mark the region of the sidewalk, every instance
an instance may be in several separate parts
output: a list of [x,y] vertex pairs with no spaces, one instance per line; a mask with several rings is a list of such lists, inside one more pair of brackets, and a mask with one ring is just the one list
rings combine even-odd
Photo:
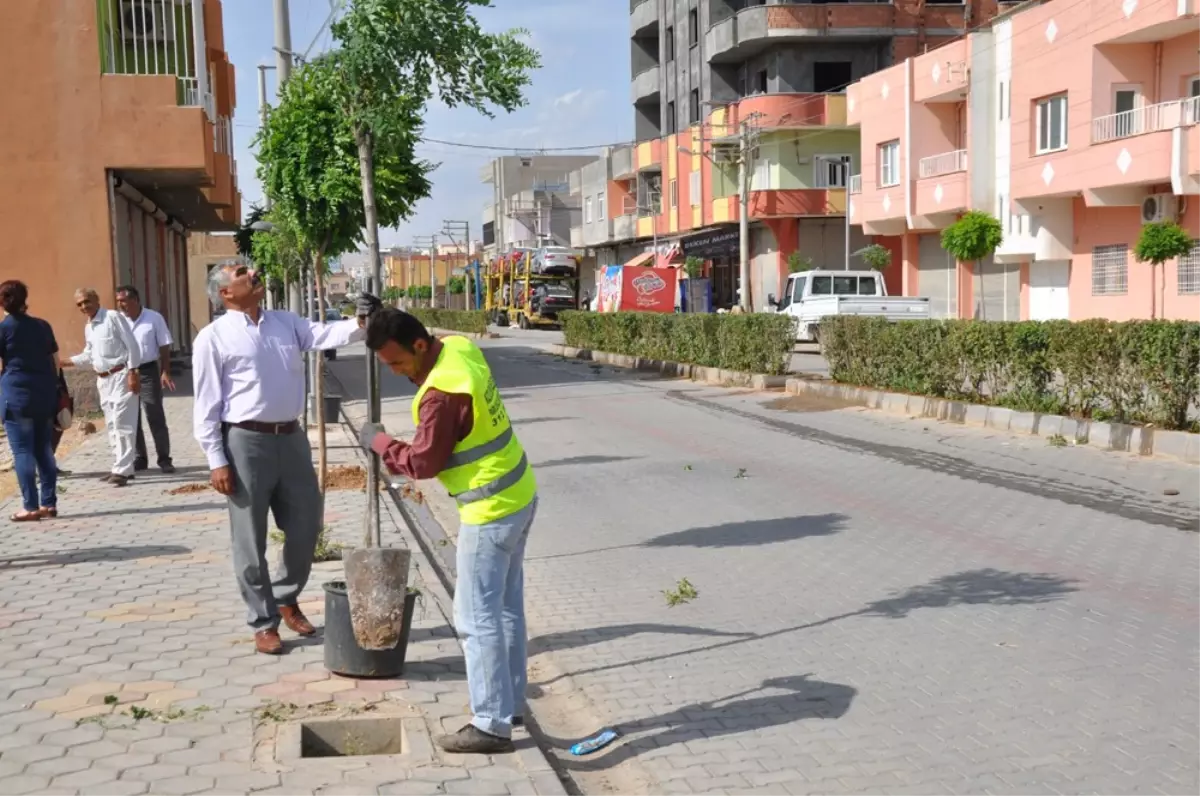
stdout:
[[[105,435],[90,436],[63,465],[75,473],[60,484],[60,519],[7,527],[0,539],[0,793],[173,794],[213,793],[418,794],[559,794],[563,788],[530,738],[519,734],[517,754],[502,756],[446,756],[433,747],[430,736],[460,728],[469,718],[461,652],[446,617],[450,601],[402,527],[390,500],[383,500],[385,544],[414,547],[413,580],[422,593],[402,679],[357,681],[326,672],[320,639],[301,639],[282,628],[286,653],[278,657],[256,655],[230,568],[226,501],[207,488],[207,469],[191,434],[191,398],[169,397],[166,404],[179,472],[168,478],[151,469],[120,490],[97,481],[109,464]],[[407,748],[388,756],[299,757],[299,721],[397,719]],[[360,490],[329,491],[325,513],[333,539],[354,544],[363,536],[364,495]],[[301,606],[318,627],[322,624],[323,582],[341,578],[341,562],[317,564]],[[329,426],[330,464],[359,464],[357,444],[341,426]],[[4,518],[20,506],[11,498],[0,505]]]

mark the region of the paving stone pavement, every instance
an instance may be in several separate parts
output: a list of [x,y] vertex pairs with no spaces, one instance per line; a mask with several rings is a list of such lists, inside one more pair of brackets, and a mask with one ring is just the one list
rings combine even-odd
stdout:
[[[776,405],[771,394],[717,389],[544,357],[515,333],[513,339],[483,342],[512,419],[538,477],[541,501],[526,568],[534,715],[564,767],[590,792],[699,793],[1195,793],[1200,791],[1200,583],[1197,523],[1200,471],[1187,465],[1077,448],[1054,448],[1039,440],[860,412]],[[571,738],[606,724],[622,729],[623,741],[583,761],[560,752]],[[390,376],[383,382],[388,430],[407,433],[410,386]],[[671,607],[663,595],[688,577],[700,596]],[[347,355],[334,372],[356,374],[362,365]]]
[[[7,527],[0,537],[0,793],[171,794],[217,793],[488,794],[562,793],[562,786],[528,736],[518,737],[517,755],[449,757],[431,747],[429,735],[458,729],[468,719],[462,654],[445,615],[447,597],[416,554],[413,581],[421,591],[404,677],[384,680],[342,678],[325,671],[320,640],[299,639],[283,627],[285,656],[256,655],[230,568],[225,500],[206,487],[207,469],[191,435],[191,399],[183,395],[166,398],[179,473],[169,477],[152,470],[120,490],[97,481],[110,464],[103,436],[90,437],[63,465],[74,473],[60,483],[60,519]],[[401,759],[373,756],[289,760],[280,728],[296,720],[347,717],[403,718],[412,749]],[[362,538],[364,493],[345,489],[328,493],[325,516],[334,539],[350,543]],[[323,611],[322,582],[341,578],[341,562],[317,564],[301,605],[319,627]],[[356,444],[341,427],[329,427],[330,463],[357,463]],[[391,506],[386,501],[385,544],[408,544]],[[18,506],[12,499],[0,507],[2,517]]]

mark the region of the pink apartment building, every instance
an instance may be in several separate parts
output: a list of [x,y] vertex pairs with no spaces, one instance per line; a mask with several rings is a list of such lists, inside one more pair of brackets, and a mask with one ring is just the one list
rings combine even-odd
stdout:
[[[893,250],[905,295],[929,296],[934,316],[999,320],[1103,317],[1118,320],[1149,317],[1158,293],[1149,264],[1137,262],[1132,252],[1142,223],[1175,219],[1194,237],[1192,253],[1164,266],[1166,296],[1160,317],[1200,320],[1200,198],[1200,21],[1197,0],[1035,0],[1019,5],[965,37],[860,80],[847,89],[848,117],[861,128],[861,174],[851,180],[850,220]],[[992,260],[980,264],[957,263],[940,247],[940,232],[969,208],[989,212],[1001,221],[1006,238]]]

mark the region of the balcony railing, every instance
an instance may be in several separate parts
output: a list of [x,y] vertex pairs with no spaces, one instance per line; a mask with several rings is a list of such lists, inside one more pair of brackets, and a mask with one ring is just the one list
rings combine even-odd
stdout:
[[862,177],[861,173],[856,175],[850,175],[848,188],[850,195],[861,194],[862,188]]
[[102,73],[116,75],[173,75],[177,80],[177,101],[182,106],[203,107],[210,119],[215,121],[215,111],[205,65],[204,0],[96,0],[97,18],[100,31]]
[[1092,143],[1096,144],[1169,129],[1180,126],[1188,126],[1200,123],[1200,97],[1191,97],[1136,108],[1132,110],[1099,117],[1093,120],[1092,133]]
[[958,172],[963,172],[967,170],[968,160],[967,150],[963,149],[939,154],[934,156],[923,158],[919,161],[918,168],[919,179],[925,179]]
[[223,116],[218,118],[214,126],[214,151],[219,154],[232,155],[233,151],[233,133],[232,120],[228,117]]

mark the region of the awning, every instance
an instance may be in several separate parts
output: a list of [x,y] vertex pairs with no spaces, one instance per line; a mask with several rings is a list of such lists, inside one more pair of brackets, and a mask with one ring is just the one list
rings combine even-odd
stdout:
[[655,253],[652,251],[646,251],[635,256],[624,264],[625,267],[636,267],[649,265],[651,260],[655,257]]

